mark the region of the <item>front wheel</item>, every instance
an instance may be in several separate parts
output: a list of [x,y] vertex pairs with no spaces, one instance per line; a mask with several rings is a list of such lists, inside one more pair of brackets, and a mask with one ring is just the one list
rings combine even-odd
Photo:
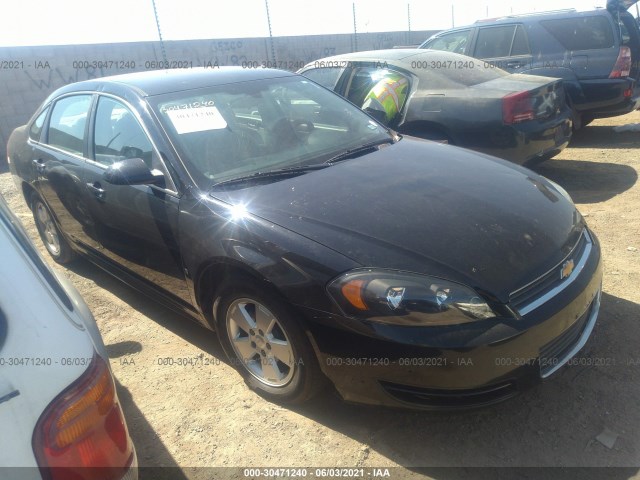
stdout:
[[71,262],[75,256],[71,247],[58,228],[49,209],[38,195],[34,194],[32,201],[32,210],[36,226],[40,236],[48,252],[55,261],[60,264],[67,264]]
[[270,400],[286,403],[302,403],[316,394],[324,384],[324,379],[310,344],[301,327],[288,307],[281,300],[274,298],[256,284],[229,286],[222,294],[217,313],[217,326],[222,346],[236,369],[240,372],[248,386]]

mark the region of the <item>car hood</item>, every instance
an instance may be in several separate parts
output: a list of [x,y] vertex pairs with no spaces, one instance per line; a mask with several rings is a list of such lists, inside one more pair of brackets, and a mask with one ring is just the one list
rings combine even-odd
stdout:
[[456,147],[405,137],[402,141],[361,157],[302,175],[255,186],[213,192],[212,196],[231,204],[242,204],[248,212],[309,238],[354,260],[363,266],[404,270],[433,275],[465,283],[500,301],[506,302],[511,292],[545,273],[562,261],[576,242],[583,227],[583,219],[573,205],[543,177],[505,161]]

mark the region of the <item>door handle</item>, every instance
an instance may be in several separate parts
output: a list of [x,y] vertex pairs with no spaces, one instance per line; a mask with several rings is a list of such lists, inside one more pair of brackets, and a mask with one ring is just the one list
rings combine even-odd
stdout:
[[41,159],[35,159],[32,161],[35,166],[37,174],[43,175],[45,173],[46,167],[45,162]]
[[91,183],[87,183],[86,186],[89,191],[100,201],[104,202],[105,196],[105,190],[100,186],[102,185],[98,182],[95,182]]
[[509,68],[518,69],[525,65],[525,62],[513,61],[506,63],[506,67]]

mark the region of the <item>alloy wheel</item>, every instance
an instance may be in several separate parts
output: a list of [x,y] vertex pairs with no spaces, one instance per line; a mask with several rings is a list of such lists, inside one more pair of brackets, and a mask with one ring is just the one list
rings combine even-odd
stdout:
[[43,239],[47,248],[52,255],[57,256],[61,254],[61,245],[57,229],[50,214],[42,202],[37,202],[36,207],[36,217],[42,228],[42,233]]
[[264,384],[273,387],[281,387],[287,385],[294,376],[296,368],[295,355],[290,341],[282,325],[274,314],[266,307],[260,303],[250,298],[241,298],[232,302],[227,310],[226,317],[227,332],[233,349],[242,365],[251,375]]

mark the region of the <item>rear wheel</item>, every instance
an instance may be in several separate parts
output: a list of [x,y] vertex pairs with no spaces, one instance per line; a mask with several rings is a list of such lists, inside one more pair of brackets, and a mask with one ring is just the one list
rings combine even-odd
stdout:
[[301,403],[311,398],[324,386],[325,379],[321,372],[315,355],[303,330],[286,304],[273,296],[256,284],[252,283],[230,285],[223,290],[217,313],[217,327],[222,345],[226,353],[249,387],[270,400],[286,403]]
[[45,247],[51,256],[57,263],[64,264],[70,263],[75,257],[74,252],[58,228],[49,209],[38,195],[34,193],[31,205],[34,218],[37,229]]
[[571,113],[572,127],[572,131],[575,132],[579,130],[583,127],[582,119],[581,115],[575,107],[569,90],[565,86],[565,97],[567,105],[570,109]]

